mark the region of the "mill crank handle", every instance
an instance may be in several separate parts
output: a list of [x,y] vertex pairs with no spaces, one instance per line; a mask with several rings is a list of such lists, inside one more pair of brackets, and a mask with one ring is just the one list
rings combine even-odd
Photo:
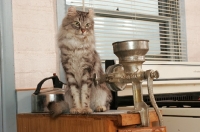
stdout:
[[163,120],[161,112],[160,112],[155,100],[155,98],[153,92],[153,80],[154,78],[158,78],[159,76],[159,75],[158,71],[148,70],[145,72],[145,74],[147,81],[147,86],[150,100],[153,107],[156,112],[157,115],[159,120],[159,125],[162,126],[163,126]]

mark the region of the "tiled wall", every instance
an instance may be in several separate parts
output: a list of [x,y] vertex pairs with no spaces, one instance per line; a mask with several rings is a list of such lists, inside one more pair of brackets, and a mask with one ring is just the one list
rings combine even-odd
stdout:
[[186,23],[187,41],[188,57],[188,61],[193,62],[200,62],[200,8],[200,4],[199,0],[185,0],[185,4],[186,10],[185,9],[186,17]]
[[[16,88],[35,88],[37,83],[42,79],[46,77],[51,76],[54,72],[58,73],[59,68],[58,67],[57,50],[55,42],[56,32],[57,28],[56,17],[56,0],[12,0],[13,14],[14,46],[15,68],[15,78]],[[46,87],[53,84],[50,81],[44,84]]]

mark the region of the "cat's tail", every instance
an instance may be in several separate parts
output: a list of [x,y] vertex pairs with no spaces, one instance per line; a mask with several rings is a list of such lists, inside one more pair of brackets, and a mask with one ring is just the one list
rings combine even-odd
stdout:
[[69,106],[68,103],[64,101],[60,101],[58,102],[52,101],[54,102],[49,102],[48,106],[47,107],[49,110],[50,114],[52,118],[55,118],[64,113],[67,112],[68,108],[69,110]]

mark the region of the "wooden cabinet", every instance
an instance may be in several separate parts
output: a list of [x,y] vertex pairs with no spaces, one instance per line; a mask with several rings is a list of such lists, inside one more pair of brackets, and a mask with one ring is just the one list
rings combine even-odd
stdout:
[[140,124],[140,118],[139,114],[127,114],[123,111],[110,111],[101,113],[96,113],[89,115],[72,115],[66,114],[62,115],[55,119],[51,119],[49,115],[50,114],[42,113],[26,113],[18,114],[17,117],[17,126],[18,132],[166,132],[166,128],[164,127],[153,127],[153,123],[157,122],[158,120],[156,113],[153,111],[150,112],[150,122],[152,127],[148,127],[144,128],[138,127],[138,124]]

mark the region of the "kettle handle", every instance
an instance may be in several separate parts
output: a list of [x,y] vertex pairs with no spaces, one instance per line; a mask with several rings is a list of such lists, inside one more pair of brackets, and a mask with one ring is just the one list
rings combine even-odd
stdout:
[[62,87],[64,83],[59,80],[58,76],[54,73],[53,76],[46,78],[45,78],[39,82],[35,91],[33,94],[38,95],[40,92],[41,88],[43,84],[46,80],[52,79],[54,88],[62,88]]

